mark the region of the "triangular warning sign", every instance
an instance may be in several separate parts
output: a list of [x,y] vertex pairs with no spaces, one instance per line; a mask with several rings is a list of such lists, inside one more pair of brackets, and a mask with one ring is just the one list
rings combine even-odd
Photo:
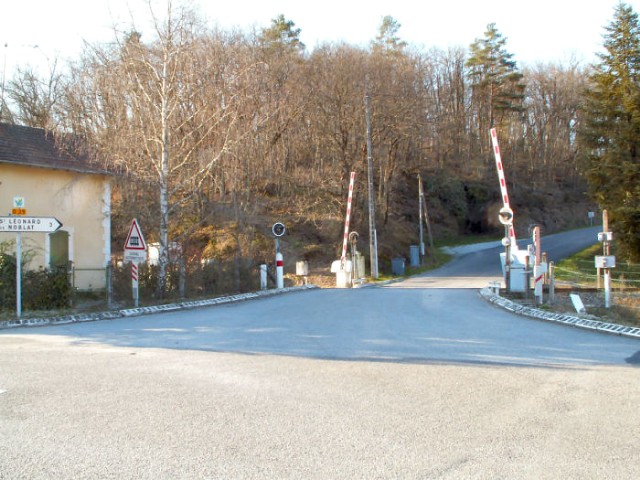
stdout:
[[125,241],[124,250],[143,251],[147,249],[146,243],[139,225],[136,219],[133,219],[132,223],[130,227],[129,232]]

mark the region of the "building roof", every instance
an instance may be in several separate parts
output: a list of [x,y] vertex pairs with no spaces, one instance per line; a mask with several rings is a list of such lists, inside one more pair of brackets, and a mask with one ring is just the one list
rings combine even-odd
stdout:
[[111,175],[111,173],[88,162],[86,156],[75,156],[60,148],[56,142],[53,134],[42,129],[9,124],[0,123],[0,163],[10,164],[94,174]]

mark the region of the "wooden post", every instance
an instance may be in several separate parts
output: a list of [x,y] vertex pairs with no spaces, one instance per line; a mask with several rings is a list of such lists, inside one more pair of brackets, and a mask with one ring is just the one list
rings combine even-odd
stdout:
[[[608,211],[603,209],[603,232],[605,233],[605,237],[603,240],[603,256],[610,256],[610,245],[606,235],[609,231],[609,226]],[[605,300],[605,308],[610,308],[611,304],[610,292],[611,290],[611,276],[609,268],[604,268],[604,278]]]

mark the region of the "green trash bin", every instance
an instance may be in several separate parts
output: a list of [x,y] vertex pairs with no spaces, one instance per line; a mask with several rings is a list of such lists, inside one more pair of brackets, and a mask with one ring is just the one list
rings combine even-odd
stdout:
[[398,276],[404,276],[405,274],[405,258],[403,257],[397,257],[392,259],[392,274]]

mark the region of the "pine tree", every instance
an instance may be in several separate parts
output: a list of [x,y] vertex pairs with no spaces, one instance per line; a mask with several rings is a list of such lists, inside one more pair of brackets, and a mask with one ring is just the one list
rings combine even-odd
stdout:
[[401,25],[396,19],[388,15],[383,18],[378,33],[375,40],[370,43],[374,52],[392,54],[401,54],[407,46],[407,42],[403,41],[398,35]]
[[521,111],[525,85],[522,83],[523,75],[518,71],[517,64],[513,59],[513,55],[505,50],[506,40],[498,30],[494,23],[488,25],[484,38],[476,40],[470,47],[470,54],[467,64],[472,88],[475,96],[482,96],[486,99],[489,110],[489,121],[490,127],[494,127],[500,120],[500,114],[509,111]]
[[479,150],[482,158],[488,158],[489,144],[489,130],[494,127],[499,128],[508,121],[514,118],[513,114],[523,112],[523,106],[525,85],[523,81],[523,76],[519,71],[511,53],[506,50],[506,40],[498,30],[495,24],[491,22],[488,26],[483,38],[477,39],[470,46],[470,54],[466,63],[470,85],[472,90],[472,111],[478,130],[476,134],[480,141]]
[[601,207],[608,210],[623,252],[629,259],[640,260],[640,26],[637,15],[630,6],[620,3],[615,8],[613,21],[606,27],[604,44],[605,52],[599,55],[600,62],[595,67],[590,79],[590,85],[585,95],[584,110],[584,127],[581,133],[582,150],[587,163],[587,176],[592,194]]
[[281,51],[290,51],[301,52],[305,50],[305,45],[300,40],[301,28],[295,28],[295,24],[292,20],[287,20],[285,16],[281,14],[272,20],[269,27],[262,30],[261,40],[266,48]]

